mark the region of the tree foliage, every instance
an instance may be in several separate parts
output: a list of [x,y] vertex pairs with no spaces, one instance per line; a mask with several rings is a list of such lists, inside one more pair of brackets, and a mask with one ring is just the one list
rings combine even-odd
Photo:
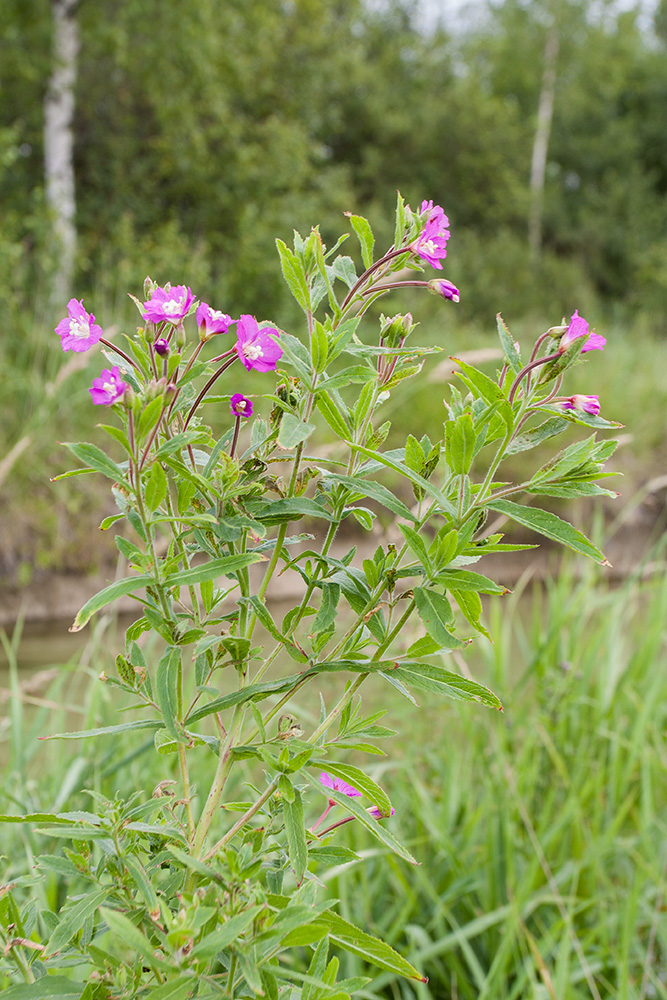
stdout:
[[[335,231],[343,210],[364,211],[381,230],[396,189],[417,204],[427,191],[447,207],[460,235],[457,256],[462,272],[477,274],[461,305],[472,314],[496,312],[498,283],[512,294],[520,310],[566,305],[559,289],[571,285],[572,262],[593,293],[634,306],[639,299],[660,310],[667,282],[666,231],[667,145],[664,128],[667,69],[664,58],[664,3],[656,11],[654,36],[639,26],[636,13],[586,0],[503,0],[487,6],[475,24],[453,35],[441,27],[424,31],[415,2],[392,0],[369,7],[360,0],[125,0],[79,4],[81,48],[76,111],[76,164],[81,281],[112,292],[139,282],[147,258],[159,279],[195,282],[237,312],[257,292],[281,320],[289,316],[268,236],[277,233],[288,241],[287,219],[298,228],[319,217],[325,238]],[[7,226],[0,262],[33,250],[42,207],[42,103],[49,71],[50,9],[46,0],[7,0],[0,12],[0,203]],[[530,271],[527,244],[530,161],[542,75],[545,36],[552,25],[559,33],[556,95],[546,174],[543,260],[537,274]]]

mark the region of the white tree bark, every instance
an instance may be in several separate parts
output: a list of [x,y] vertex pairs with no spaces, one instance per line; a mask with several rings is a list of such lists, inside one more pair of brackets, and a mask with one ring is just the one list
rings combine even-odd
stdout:
[[559,39],[557,27],[553,26],[547,31],[544,56],[544,65],[536,128],[533,146],[530,181],[529,244],[532,255],[537,259],[541,253],[545,178],[548,149],[552,122],[557,74],[556,67],[559,48]]
[[74,137],[73,124],[79,36],[76,15],[77,0],[51,0],[53,25],[52,68],[45,100],[44,117],[45,177],[47,205],[51,211],[57,263],[53,286],[53,299],[60,304],[69,298],[74,267],[77,236],[75,222],[75,182],[73,157]]

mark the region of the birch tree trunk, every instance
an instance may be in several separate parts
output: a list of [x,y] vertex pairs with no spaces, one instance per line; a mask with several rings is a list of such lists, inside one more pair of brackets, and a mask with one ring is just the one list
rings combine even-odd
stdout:
[[57,263],[52,290],[53,300],[60,305],[70,297],[75,257],[77,236],[75,222],[75,183],[73,154],[74,140],[73,123],[79,37],[76,16],[77,0],[51,0],[53,25],[52,68],[45,100],[44,113],[45,181],[47,203],[52,215],[53,234]]
[[557,27],[553,26],[547,31],[544,56],[544,65],[537,120],[532,155],[530,181],[529,244],[532,256],[537,259],[541,254],[545,177],[548,149],[552,122],[556,82],[556,66],[559,48],[559,39]]

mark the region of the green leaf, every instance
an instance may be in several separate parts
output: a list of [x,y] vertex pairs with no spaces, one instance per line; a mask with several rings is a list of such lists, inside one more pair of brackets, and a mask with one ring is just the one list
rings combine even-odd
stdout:
[[230,575],[262,559],[261,554],[252,551],[244,553],[240,553],[219,558],[187,570],[183,570],[169,576],[164,582],[169,586],[176,586],[196,584],[209,580],[213,580],[223,575]]
[[528,430],[522,434],[516,436],[510,443],[505,454],[516,454],[533,448],[547,440],[559,434],[564,430],[568,423],[566,419],[560,416],[555,416],[535,427]]
[[239,603],[248,603],[252,608],[263,627],[276,639],[282,644],[286,652],[297,662],[306,663],[309,659],[308,655],[293,641],[284,636],[274,621],[264,601],[256,595],[251,598],[239,598]]
[[325,370],[328,359],[328,343],[327,334],[324,327],[319,321],[315,321],[314,327],[311,336],[311,351],[312,363],[314,371],[319,374]]
[[160,915],[160,908],[156,891],[148,874],[145,869],[136,856],[127,854],[123,858],[123,863],[128,870],[136,886],[143,897],[150,915],[154,920]]
[[426,573],[430,572],[431,565],[429,555],[423,540],[417,531],[411,527],[404,525],[398,525],[405,539],[410,550],[420,561]]
[[475,591],[479,593],[494,595],[504,595],[510,592],[507,588],[499,585],[485,576],[468,570],[455,570],[445,569],[438,574],[436,581],[448,590],[455,589],[462,591]]
[[330,363],[342,353],[354,335],[362,317],[358,315],[349,318],[340,323],[335,329],[332,334],[332,339],[328,349],[328,363]]
[[385,942],[366,933],[332,911],[328,910],[318,917],[318,921],[323,921],[329,929],[331,940],[346,950],[360,956],[367,962],[401,976],[423,982],[427,982],[426,978],[417,971],[412,965]]
[[219,929],[215,929],[210,933],[192,949],[191,955],[198,958],[205,959],[212,958],[221,951],[229,947],[251,924],[258,914],[266,910],[265,905],[255,905],[225,920],[224,925]]
[[334,275],[345,283],[350,290],[357,281],[357,276],[355,266],[353,260],[348,256],[337,256],[331,265],[331,271]]
[[282,693],[293,687],[304,678],[304,674],[301,673],[267,682],[249,685],[244,688],[216,698],[208,704],[200,707],[191,713],[185,721],[189,724],[207,716],[248,701],[253,700],[259,701],[273,693]]
[[370,268],[373,262],[373,253],[375,241],[371,227],[369,223],[364,217],[349,213],[345,213],[349,218],[352,225],[359,240],[363,262],[366,268]]
[[358,494],[375,500],[398,516],[413,522],[418,520],[406,505],[388,489],[379,483],[359,477],[327,473],[325,483],[336,483],[344,486]]
[[392,676],[397,677],[409,686],[432,693],[443,695],[455,700],[476,701],[497,709],[502,710],[502,706],[496,695],[486,687],[465,677],[447,670],[437,665],[413,661],[404,661]]
[[294,801],[290,802],[287,797],[283,797],[283,816],[290,860],[295,876],[297,884],[301,884],[308,860],[308,851],[305,833],[305,827],[302,798],[298,790],[294,788]]
[[454,474],[461,475],[467,474],[470,470],[475,453],[475,448],[477,437],[474,430],[471,413],[464,413],[455,420],[449,420],[445,422],[445,456],[447,463]]
[[163,502],[167,493],[167,478],[160,462],[156,461],[152,466],[146,481],[144,498],[146,505],[151,512],[155,511]]
[[51,956],[58,952],[66,945],[70,944],[73,938],[81,929],[86,919],[94,914],[98,907],[104,902],[111,891],[111,886],[95,893],[86,896],[61,910],[59,916],[59,922],[45,946],[44,956]]
[[[452,589],[451,594],[465,618],[473,627],[491,641],[491,637],[488,631],[481,623],[482,603],[478,592],[474,590],[467,591],[463,591]],[[415,652],[413,655],[423,655]]]
[[317,406],[327,423],[337,436],[344,440],[350,436],[351,429],[345,418],[340,412],[327,392],[323,390],[319,390],[317,397]]
[[138,424],[137,436],[137,440],[140,441],[144,439],[156,425],[161,415],[164,405],[164,399],[161,395],[150,401],[141,412]]
[[310,389],[312,374],[311,360],[307,350],[301,342],[295,337],[288,334],[283,334],[280,339],[280,344],[285,354],[303,381],[305,386]]
[[278,435],[278,445],[285,450],[290,450],[309,438],[316,429],[315,425],[300,420],[290,413],[284,413],[282,418]]
[[16,985],[5,989],[2,994],[6,1000],[79,1000],[86,986],[83,982],[79,982],[60,976],[45,976],[33,983]]
[[501,345],[510,370],[517,375],[522,369],[522,365],[520,357],[514,345],[515,341],[499,312],[496,317],[498,334],[500,339]]
[[143,588],[154,581],[151,576],[144,574],[119,580],[100,591],[87,601],[78,613],[69,629],[70,632],[79,632],[96,612],[121,596],[125,596]]
[[447,599],[435,591],[427,588],[415,587],[414,592],[415,603],[418,614],[428,633],[443,648],[449,650],[465,648],[470,642],[456,638],[449,630],[454,620],[454,615]]
[[87,443],[74,443],[64,442],[65,446],[85,465],[115,481],[124,482],[126,472],[118,465],[97,446]]
[[290,250],[282,240],[276,238],[276,245],[279,253],[282,273],[288,288],[301,308],[305,311],[310,308],[310,297],[305,273],[301,262],[294,252]]
[[327,630],[329,626],[333,624],[336,619],[337,613],[337,608],[340,597],[340,585],[333,583],[324,583],[322,586],[322,598],[320,606],[312,623],[308,634],[312,636]]
[[70,739],[68,740],[90,738],[105,735],[116,735],[127,731],[152,728],[156,729],[160,728],[163,724],[161,720],[137,720],[133,721],[111,726],[79,731],[51,734],[39,738],[44,740],[57,739]]
[[304,770],[303,777],[321,793],[325,794],[346,810],[351,813],[368,829],[371,834],[393,852],[411,864],[418,865],[417,861],[410,853],[393,835],[383,822],[375,819],[355,799],[345,795],[335,789],[324,788],[318,778]]
[[351,764],[341,764],[323,759],[321,760],[311,760],[310,764],[326,771],[333,776],[341,779],[356,788],[376,806],[386,818],[391,814],[391,803],[389,798],[382,788],[361,769]]
[[157,987],[151,987],[149,994],[146,995],[151,1000],[187,1000],[191,996],[196,983],[196,978],[191,975],[187,976],[183,975],[174,980],[171,980]]
[[603,565],[609,565],[603,553],[580,531],[570,524],[551,512],[524,506],[503,499],[499,499],[487,504],[489,508],[512,519],[518,523],[568,547]]
[[304,517],[322,518],[329,521],[333,520],[333,514],[325,509],[319,501],[303,497],[278,500],[273,502],[257,504],[248,502],[247,507],[249,512],[258,520],[269,525],[274,525],[298,520]]
[[514,419],[512,408],[502,390],[494,380],[477,369],[458,358],[453,358],[459,369],[456,373],[467,386],[477,395],[482,398],[491,406],[497,406],[497,413],[508,428],[512,428]]
[[168,647],[159,660],[156,673],[155,688],[156,700],[163,717],[164,725],[168,733],[176,742],[187,743],[188,739],[184,734],[180,721],[177,726],[178,700],[178,679],[181,660],[181,651],[179,647]]
[[151,966],[167,971],[172,971],[172,966],[166,961],[158,957],[155,953],[155,948],[141,930],[125,915],[117,911],[104,907],[100,907],[100,913],[111,933],[121,940],[124,949],[129,949],[148,960]]
[[442,492],[435,487],[426,479],[409,469],[402,462],[391,458],[385,453],[381,453],[354,443],[347,440],[348,446],[371,460],[379,463],[393,470],[408,479],[413,483],[421,486],[425,493],[437,500],[442,511],[448,513],[453,517],[457,517],[457,511],[453,505]]
[[50,813],[30,813],[23,815],[12,815],[0,814],[0,824],[9,823],[22,823],[26,822],[37,823],[43,822],[60,823],[72,822],[67,818],[62,817],[58,814]]
[[99,424],[97,426],[104,431],[110,436],[120,443],[124,450],[130,455],[132,455],[132,451],[126,434],[122,429],[114,425]]
[[360,856],[356,852],[349,848],[330,845],[319,847],[311,847],[309,853],[311,860],[315,860],[327,865],[337,865],[361,860]]

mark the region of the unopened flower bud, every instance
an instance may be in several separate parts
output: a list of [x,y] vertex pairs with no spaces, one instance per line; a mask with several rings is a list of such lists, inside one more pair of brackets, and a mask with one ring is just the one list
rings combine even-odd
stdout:
[[593,416],[597,416],[601,409],[598,395],[589,395],[575,394],[573,396],[561,401],[560,405],[563,410],[574,410],[586,413]]
[[186,343],[186,335],[184,327],[182,323],[179,323],[176,327],[176,338],[175,340],[177,349],[182,349]]
[[169,356],[170,350],[169,342],[164,338],[158,338],[154,343],[153,347],[156,353],[161,357],[165,358]]
[[381,341],[388,347],[400,347],[415,327],[411,312],[404,315],[398,314],[390,318],[383,315],[380,317],[381,329]]
[[150,276],[146,276],[144,280],[143,286],[144,298],[149,300],[154,291],[158,286],[157,282],[150,278]]
[[458,288],[446,279],[434,279],[428,282],[428,290],[432,293],[454,302],[459,302],[460,298],[460,294]]

